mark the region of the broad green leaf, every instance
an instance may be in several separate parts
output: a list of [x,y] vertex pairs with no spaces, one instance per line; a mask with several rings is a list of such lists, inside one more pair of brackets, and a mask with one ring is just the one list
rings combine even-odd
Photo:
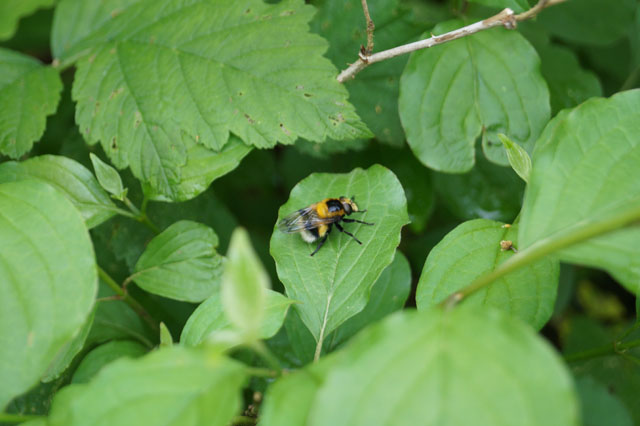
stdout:
[[220,288],[222,272],[222,258],[215,250],[218,244],[218,238],[213,229],[198,223],[184,220],[175,223],[151,240],[136,264],[134,273],[131,277],[136,284],[148,292],[177,300],[196,302],[204,300]]
[[249,146],[272,147],[278,143],[291,144],[299,137],[319,142],[328,138],[345,139],[371,136],[347,100],[347,90],[335,79],[336,69],[322,56],[327,42],[307,30],[314,9],[299,0],[289,0],[274,4],[266,4],[259,0],[240,2],[229,0],[143,0],[128,8],[90,38],[97,45],[79,61],[72,96],[77,102],[76,119],[85,138],[91,144],[100,142],[113,164],[120,168],[130,167],[134,175],[155,190],[172,198],[181,182],[181,168],[187,164],[190,146],[195,143],[215,151],[223,149],[232,132]]
[[246,379],[244,368],[241,364],[214,354],[174,346],[153,352],[146,356],[134,360],[123,358],[106,366],[87,384],[78,384],[65,387],[54,400],[49,420],[49,426],[84,426],[114,424],[147,425],[214,425],[226,426],[240,409],[241,399],[240,390]]
[[538,21],[548,29],[553,35],[574,43],[602,46],[609,45],[624,36],[632,24],[637,5],[635,0],[573,0],[564,2],[549,8],[539,15]]
[[0,182],[6,182],[36,179],[43,181],[54,187],[69,199],[80,212],[86,223],[87,227],[92,228],[106,221],[116,214],[116,207],[108,195],[102,188],[89,170],[79,163],[66,157],[50,155],[44,155],[31,158],[21,162],[7,162],[0,164]]
[[24,16],[29,15],[40,8],[49,7],[53,5],[56,0],[4,0],[0,2],[0,40],[5,40],[11,38],[15,32],[18,26],[18,21]]
[[173,339],[170,331],[164,323],[165,322],[161,322],[160,325],[160,342],[159,346],[162,347],[169,347],[173,345]]
[[589,377],[577,379],[576,384],[577,390],[581,400],[583,424],[586,426],[599,426],[603,425],[614,426],[633,426],[633,421],[628,411],[622,402],[604,386],[596,381]]
[[471,2],[480,4],[491,7],[500,8],[511,8],[514,12],[519,13],[529,9],[529,5],[527,0],[470,0]]
[[[453,425],[500,426],[552,424],[566,426],[579,425],[579,408],[569,372],[553,349],[530,328],[497,311],[466,307],[445,312],[436,308],[425,312],[404,312],[396,314],[364,330],[344,349],[318,363],[330,362],[321,378],[291,385],[288,394],[277,395],[280,411],[273,414],[270,425],[288,425],[288,412],[297,413],[295,405],[297,392],[306,392],[302,404],[310,407],[306,420],[296,425],[348,425],[352,426],[378,424],[391,425]],[[301,372],[292,375],[299,381]],[[295,380],[287,377],[289,384]]]
[[[219,293],[214,293],[196,309],[190,317],[183,329],[180,339],[181,343],[188,346],[196,346],[208,339],[215,339],[215,333],[219,331],[228,330],[233,327],[231,323],[225,314],[221,298]],[[264,315],[260,324],[258,335],[261,339],[268,339],[275,335],[282,326],[289,308],[294,302],[280,293],[270,290],[266,290],[264,310]]]
[[[482,135],[484,153],[491,161],[504,165],[509,164],[496,134],[505,133],[529,151],[550,117],[549,91],[540,73],[540,61],[533,47],[519,33],[502,29],[492,29],[445,44],[413,53],[403,73],[400,84],[399,111],[409,145],[419,160],[430,168],[447,172],[464,172],[473,168],[476,139]],[[464,22],[455,20],[440,24],[433,29],[434,34],[442,34],[462,26]]]
[[97,285],[97,276],[94,253],[87,229],[81,216],[69,201],[52,187],[36,180],[0,184],[0,239],[2,246],[0,253],[0,358],[0,409],[4,408],[11,398],[28,390],[45,372],[58,353],[80,330],[92,309]]
[[285,319],[284,323],[289,351],[295,355],[297,367],[305,365],[313,361],[317,344],[313,335],[301,318],[298,312],[298,308],[295,304]]
[[240,227],[233,231],[222,278],[221,300],[225,316],[234,328],[245,333],[251,337],[257,337],[261,330],[266,312],[266,290],[271,288],[270,278],[252,246],[247,231]]
[[[36,59],[0,47],[0,153],[13,158],[18,158],[30,150],[34,142],[41,137],[45,129],[47,116],[52,114],[56,111],[62,88],[62,83],[58,73],[54,68],[44,66]],[[0,5],[0,17],[3,9]]]
[[355,213],[350,217],[376,224],[372,226],[355,223],[344,223],[344,228],[363,242],[361,246],[349,236],[334,230],[320,251],[314,257],[310,256],[316,245],[306,244],[297,234],[286,234],[275,227],[271,240],[270,251],[276,262],[277,272],[290,298],[302,302],[294,307],[318,343],[342,323],[362,310],[368,301],[371,288],[382,272],[391,262],[400,240],[400,230],[408,221],[406,201],[402,187],[393,173],[384,167],[375,165],[366,170],[356,169],[347,174],[312,174],[293,188],[289,200],[279,210],[279,219],[313,203],[329,197],[354,196],[360,210],[368,210],[362,214]]
[[[577,227],[582,227],[640,205],[640,137],[640,121],[637,114],[640,109],[640,90],[619,93],[609,99],[595,98],[571,110],[564,110],[550,122],[537,144],[533,156],[533,167],[523,206],[520,224],[519,239],[522,249],[542,239],[553,239],[556,235],[570,233]],[[638,243],[640,239],[640,229],[634,227],[600,236],[559,251],[560,260],[588,265],[605,269],[627,288],[635,293],[640,289],[640,255]]]
[[[403,145],[405,138],[397,111],[398,107],[399,78],[408,59],[407,55],[403,55],[377,64],[359,73],[356,78],[346,84],[350,94],[351,101],[364,121],[373,132],[378,140],[397,146]],[[360,47],[367,44],[366,25],[360,0],[321,0],[313,3],[320,9],[311,24],[313,29],[328,40],[330,45],[327,55],[339,70],[344,69],[358,58]],[[425,28],[411,25],[408,11],[400,7],[398,0],[378,0],[369,2],[369,10],[376,27],[375,32],[375,52],[395,47],[413,41]]]
[[338,327],[329,339],[331,347],[339,346],[368,325],[373,323],[398,310],[402,309],[406,302],[411,290],[411,270],[408,260],[400,251],[396,251],[393,262],[385,269],[371,289],[370,299],[364,309]]
[[[515,254],[512,250],[502,250],[501,241],[510,241],[515,249],[519,247],[517,237],[518,225],[506,227],[501,223],[483,219],[476,219],[459,225],[431,250],[423,269],[416,292],[416,304],[419,310],[426,310],[438,304],[457,291],[469,285],[475,279],[490,272]],[[548,321],[553,312],[557,292],[559,271],[559,261],[551,259],[543,259],[508,274],[467,298],[464,302],[474,305],[490,306],[505,311],[510,315],[520,319],[539,329]]]
[[498,136],[506,151],[509,162],[514,171],[526,182],[528,182],[531,169],[531,159],[528,153],[523,148],[503,134],[499,134]]
[[127,192],[123,185],[122,181],[119,174],[116,169],[101,160],[99,157],[92,153],[90,153],[90,157],[98,181],[102,187],[116,198],[122,201],[126,195]]
[[104,367],[108,364],[122,357],[137,358],[143,356],[149,349],[137,342],[126,340],[114,340],[97,347],[89,352],[82,360],[73,374],[72,383],[87,383]]

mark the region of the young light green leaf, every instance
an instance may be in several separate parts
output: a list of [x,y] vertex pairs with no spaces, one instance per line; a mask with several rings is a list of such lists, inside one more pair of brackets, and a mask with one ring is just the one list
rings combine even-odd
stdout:
[[90,171],[79,163],[67,157],[50,155],[44,155],[31,158],[21,162],[7,162],[0,164],[0,183],[35,179],[43,181],[54,187],[69,199],[80,212],[86,223],[87,227],[92,228],[106,221],[116,214],[116,207],[108,195],[100,186]]
[[328,138],[343,139],[372,136],[347,100],[347,90],[334,78],[337,71],[323,55],[327,43],[320,37],[309,33],[308,24],[314,9],[298,0],[287,0],[273,5],[257,0],[238,2],[231,0],[143,0],[131,6],[107,24],[90,39],[95,45],[90,54],[79,61],[73,88],[73,98],[78,102],[76,116],[81,131],[89,143],[100,142],[114,165],[119,168],[130,167],[135,176],[161,193],[174,196],[175,186],[181,183],[180,169],[187,163],[189,138],[214,152],[223,149],[232,132],[250,146],[271,147],[278,143],[292,144],[298,137],[320,142]]
[[[296,414],[301,420],[296,425],[346,425],[353,426],[377,424],[394,425],[453,425],[472,424],[477,426],[532,425],[551,424],[573,426],[579,425],[579,408],[570,375],[560,358],[547,343],[528,327],[497,311],[465,306],[446,312],[436,309],[423,312],[404,312],[395,314],[364,330],[342,351],[317,363],[331,363],[319,378],[291,385],[288,392],[279,395],[267,394],[264,405],[278,404],[279,412],[264,407],[271,416],[265,426],[292,424],[287,421],[289,411],[296,413],[297,392],[304,393],[303,406],[308,408],[308,415]],[[299,379],[286,378],[287,382],[299,381],[303,370],[293,375]],[[268,402],[271,395],[278,401]]]
[[66,198],[50,186],[38,181],[24,181],[0,184],[0,239],[2,246],[0,253],[0,348],[0,410],[13,397],[24,392],[36,382],[54,360],[59,351],[77,334],[85,322],[92,308],[97,286],[97,276],[94,252],[88,232],[80,214]]
[[[415,52],[411,56],[401,78],[399,106],[400,115],[410,147],[423,164],[440,171],[464,173],[474,166],[475,140],[482,134],[484,154],[492,161],[504,165],[509,164],[497,136],[498,132],[507,134],[526,149],[531,150],[535,141],[550,117],[549,94],[547,86],[540,73],[540,61],[533,47],[517,32],[500,29],[492,29],[439,46]],[[462,26],[462,21],[450,21],[434,27],[434,34],[442,34]]]
[[99,157],[92,153],[90,153],[90,158],[93,165],[96,176],[101,186],[118,200],[123,201],[127,193],[127,189],[124,188],[119,174],[116,169],[101,160]]
[[526,182],[528,182],[531,169],[531,159],[528,153],[521,146],[514,142],[505,135],[500,133],[498,136],[506,151],[509,162],[514,171]]
[[76,384],[89,382],[101,369],[110,363],[122,357],[135,358],[139,358],[148,352],[148,348],[136,342],[128,340],[114,340],[97,347],[89,352],[82,360],[73,374],[72,383]]
[[45,129],[47,116],[52,114],[56,111],[62,88],[62,84],[58,72],[52,68],[43,66],[39,61],[33,58],[4,48],[0,48],[0,153],[13,158],[18,158],[30,150],[35,140],[39,139]]
[[285,233],[275,227],[271,240],[270,251],[276,262],[278,276],[284,285],[288,296],[301,302],[295,309],[318,342],[322,342],[327,335],[345,321],[362,310],[367,303],[371,288],[382,272],[391,262],[400,240],[401,227],[408,223],[406,200],[402,187],[393,173],[384,167],[375,165],[366,170],[357,169],[347,174],[312,174],[293,187],[289,200],[279,210],[279,219],[324,198],[346,196],[355,196],[359,209],[368,211],[362,215],[354,214],[353,218],[376,224],[372,226],[355,223],[345,223],[344,227],[362,242],[361,246],[349,236],[335,230],[318,253],[310,256],[315,247],[304,242],[298,235]]
[[247,231],[239,226],[232,234],[222,280],[221,299],[225,316],[236,329],[245,333],[250,338],[259,336],[266,311],[266,292],[271,286],[270,279],[252,246]]
[[523,12],[530,7],[527,0],[470,0],[471,2],[488,6],[502,9],[507,8],[511,8],[514,12],[518,13]]
[[160,347],[169,347],[173,345],[173,339],[171,335],[171,333],[167,327],[164,323],[165,322],[161,322],[160,325]]
[[52,6],[56,0],[5,0],[0,3],[0,40],[5,40],[11,38],[17,29],[19,20],[24,16],[29,15],[38,9]]
[[137,285],[149,292],[177,300],[193,302],[201,302],[219,289],[222,275],[222,257],[215,250],[218,244],[218,238],[213,229],[205,225],[190,221],[183,220],[175,223],[153,238],[135,265],[135,271],[131,278]]
[[[189,318],[182,331],[180,342],[187,346],[196,346],[206,340],[215,340],[215,333],[221,331],[232,329],[234,327],[225,314],[220,293],[216,292],[200,305]],[[295,302],[280,293],[267,289],[265,297],[264,315],[261,322],[258,333],[258,337],[262,339],[268,339],[275,335],[282,326],[290,306]]]
[[633,420],[623,403],[603,385],[589,377],[582,377],[576,381],[576,387],[581,400],[582,412],[582,417],[584,421],[584,426],[596,426],[605,425],[612,426],[633,426]]
[[[525,248],[542,239],[552,241],[555,235],[565,235],[633,208],[640,205],[640,140],[635,135],[640,134],[640,122],[636,113],[640,108],[640,90],[634,90],[620,93],[608,99],[592,99],[571,110],[564,110],[550,122],[537,144],[533,157],[533,166],[530,180],[525,197],[520,224],[519,239],[521,246]],[[603,235],[572,246],[558,252],[561,260],[603,268],[634,293],[640,290],[640,230],[636,226]]]
[[[398,114],[399,77],[408,59],[407,54],[380,63],[363,71],[353,80],[346,84],[350,94],[350,100],[356,108],[358,113],[380,141],[401,147],[404,143],[405,138]],[[314,2],[320,9],[311,23],[312,28],[329,41],[329,49],[326,54],[340,70],[356,59],[361,45],[366,45],[366,26],[360,0],[327,0]],[[369,10],[376,27],[375,34],[375,50],[379,51],[395,47],[412,41],[423,31],[424,27],[411,24],[408,10],[401,8],[398,0],[378,0],[369,3]]]
[[396,251],[393,262],[386,268],[372,287],[369,301],[363,310],[338,327],[328,340],[330,349],[339,346],[367,326],[402,308],[405,304],[411,290],[411,270],[408,260],[400,251]]
[[246,379],[245,369],[241,364],[214,354],[178,346],[155,351],[146,356],[134,360],[122,358],[104,367],[90,383],[67,386],[55,396],[49,419],[49,426],[86,426],[110,424],[128,424],[140,426],[166,424],[226,426],[240,409],[241,399],[240,390]]
[[[454,229],[432,249],[425,263],[416,292],[416,304],[419,310],[426,310],[436,305],[458,290],[462,289],[480,276],[492,271],[502,263],[514,255],[513,250],[504,248],[510,244],[515,250],[519,247],[517,237],[518,225],[506,227],[501,223],[483,219],[478,219],[463,223]],[[548,321],[553,312],[557,291],[559,271],[559,261],[552,259],[544,259],[516,270],[470,296],[464,303],[489,306],[505,311],[510,315],[520,319],[539,329]]]

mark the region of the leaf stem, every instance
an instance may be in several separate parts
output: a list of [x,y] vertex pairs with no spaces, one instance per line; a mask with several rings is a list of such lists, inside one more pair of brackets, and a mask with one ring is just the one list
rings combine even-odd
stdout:
[[512,9],[507,8],[495,15],[486,19],[449,32],[444,34],[435,36],[415,42],[399,46],[372,54],[361,51],[357,60],[337,76],[337,80],[342,83],[355,77],[355,75],[371,64],[389,59],[418,50],[435,46],[485,30],[499,26],[514,30],[517,26],[517,22],[530,19],[536,16],[542,9],[562,2],[567,0],[539,0],[537,4],[527,11],[520,14],[515,14]]
[[143,224],[153,231],[155,234],[159,234],[161,232],[159,228],[150,220],[146,214],[146,209],[148,202],[148,198],[145,196],[142,203],[141,209],[139,209],[132,203],[128,197],[124,197],[123,201],[125,204],[133,214],[133,218],[139,222]]
[[119,296],[122,301],[126,303],[155,331],[159,331],[159,325],[157,321],[153,319],[139,302],[128,293],[124,291],[110,275],[99,266],[98,267],[99,278],[104,282]]
[[496,280],[521,267],[525,266],[565,248],[583,241],[615,230],[640,220],[640,205],[630,209],[613,215],[603,220],[579,223],[572,227],[537,241],[529,247],[520,251],[501,264],[491,272],[481,276],[466,287],[452,294],[439,305],[445,307],[450,307],[454,306],[466,297],[485,287]]
[[46,416],[20,414],[8,413],[0,412],[0,423],[20,423],[36,419],[45,417]]
[[374,44],[373,38],[374,36],[375,25],[370,15],[368,7],[367,0],[361,0],[361,2],[366,22],[367,41],[367,45],[365,53],[366,55],[370,55],[373,52]]
[[627,355],[628,358],[630,356],[624,353],[630,349],[640,346],[640,339],[627,342],[621,342],[617,341],[601,346],[583,351],[565,355],[564,357],[566,362],[576,362],[613,354],[618,354],[622,356]]

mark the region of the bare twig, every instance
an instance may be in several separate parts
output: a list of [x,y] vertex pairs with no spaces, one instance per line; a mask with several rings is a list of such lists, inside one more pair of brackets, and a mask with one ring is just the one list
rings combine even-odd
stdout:
[[[544,8],[560,3],[567,0],[540,0],[537,4],[527,11],[520,14],[515,14],[511,9],[507,8],[503,10],[498,14],[486,19],[452,31],[441,35],[435,35],[429,38],[372,54],[365,54],[361,50],[358,60],[352,64],[338,75],[337,80],[342,83],[352,78],[358,73],[371,64],[389,59],[418,50],[428,48],[470,35],[494,27],[500,26],[510,29],[515,29],[518,22],[533,18]],[[362,0],[364,8],[366,4],[365,0]],[[368,10],[365,8],[365,15],[368,15]]]
[[364,55],[370,55],[373,51],[374,43],[373,39],[375,27],[374,23],[370,15],[368,7],[367,0],[361,0],[361,2],[366,21],[367,42],[367,46]]

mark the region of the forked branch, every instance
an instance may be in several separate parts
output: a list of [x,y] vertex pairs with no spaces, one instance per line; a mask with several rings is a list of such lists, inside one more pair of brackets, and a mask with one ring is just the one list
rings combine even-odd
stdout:
[[[518,22],[534,18],[542,9],[565,1],[567,0],[539,0],[537,4],[527,11],[517,15],[511,9],[507,8],[495,15],[486,19],[452,31],[441,35],[434,35],[429,38],[375,53],[370,53],[369,46],[373,47],[373,22],[369,15],[366,0],[362,0],[363,8],[367,22],[367,31],[368,45],[367,50],[359,51],[359,59],[338,75],[337,80],[342,83],[352,78],[369,65],[418,50],[428,48],[470,35],[494,27],[500,26],[510,29],[515,29]],[[369,31],[369,21],[371,25],[371,31]]]

